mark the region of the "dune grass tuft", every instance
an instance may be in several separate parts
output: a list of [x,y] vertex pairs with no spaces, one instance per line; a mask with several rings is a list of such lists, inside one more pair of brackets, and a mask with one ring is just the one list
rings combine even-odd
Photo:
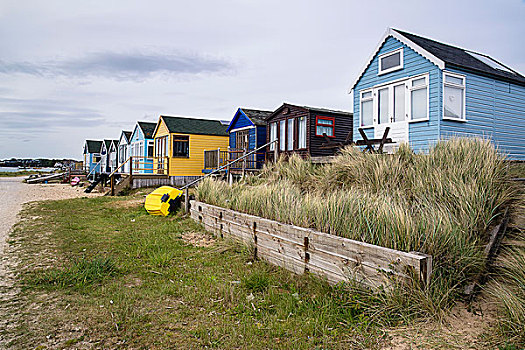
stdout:
[[[525,249],[524,245],[512,245],[505,248],[499,259],[496,271],[493,272],[494,280],[488,285],[487,290],[498,308],[501,317],[498,320],[499,331],[502,336],[513,343],[523,346],[525,346]],[[521,230],[514,238],[514,242],[525,243],[525,231]]]

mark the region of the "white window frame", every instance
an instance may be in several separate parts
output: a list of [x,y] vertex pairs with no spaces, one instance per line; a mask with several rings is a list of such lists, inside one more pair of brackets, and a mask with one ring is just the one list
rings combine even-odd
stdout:
[[[269,132],[270,136],[270,142],[277,140],[278,140],[278,136],[277,135],[278,131],[277,122],[274,122],[270,123],[270,128]],[[274,151],[277,146],[276,147],[276,143],[272,143],[270,146],[270,150],[273,151]]]
[[[382,75],[385,74],[402,69],[403,69],[404,65],[404,52],[403,48],[400,48],[395,50],[382,54],[378,56],[378,75]],[[381,69],[381,60],[386,57],[397,53],[400,53],[400,62],[399,66],[392,67],[384,70]]]
[[[410,122],[420,122],[429,120],[430,108],[429,92],[430,92],[429,78],[429,74],[417,75],[419,76],[412,77],[407,81],[408,87],[408,97],[406,100],[408,105],[406,111],[408,111],[408,116],[407,120]],[[412,114],[412,91],[417,90],[426,88],[427,92],[426,96],[427,104],[426,118],[413,119]],[[412,82],[416,80],[423,79],[421,78],[425,78],[425,85],[418,86],[414,87],[412,86]]]
[[[405,85],[405,118],[402,122],[414,123],[428,121],[430,114],[430,102],[429,98],[430,94],[429,73],[426,73],[406,78],[398,79],[388,82],[376,85],[377,86],[360,91],[360,107],[359,120],[360,128],[369,128],[381,125],[378,123],[379,117],[378,113],[379,104],[378,91],[387,88],[389,89],[389,112],[388,118],[390,119],[394,114],[394,87],[403,84]],[[411,103],[411,91],[426,88],[427,90],[427,109],[426,118],[414,119],[412,118]],[[362,108],[361,108],[363,100],[362,95],[368,92],[372,92],[373,108],[373,124],[367,125],[362,125]],[[412,81],[416,80],[425,78],[425,85],[412,88]],[[369,101],[371,98],[367,98],[363,101]],[[391,124],[390,120],[388,123],[382,123],[385,124]]]
[[286,135],[287,133],[286,150],[290,151],[294,150],[294,134],[295,118],[288,118],[286,122]]
[[[154,140],[148,140],[147,143],[146,155],[149,157],[154,157],[155,155],[155,153]],[[153,147],[153,151],[151,156],[149,156],[149,148],[150,146]]]
[[286,119],[281,119],[283,120],[279,120],[279,145],[279,151],[283,152],[286,151]]
[[[466,76],[464,75],[447,71],[443,71],[442,80],[443,80],[442,89],[442,119],[447,120],[461,122],[467,122],[466,113]],[[462,112],[462,118],[446,117],[445,114],[445,86],[462,89],[463,90],[462,97],[463,101]],[[446,82],[446,75],[463,80],[463,84],[461,85],[453,83]]]
[[[360,106],[359,104],[360,109],[359,124],[361,128],[373,127],[375,125],[374,106],[375,105],[374,100],[374,93],[373,89],[365,89],[367,90],[362,90],[360,93]],[[372,101],[372,124],[364,125],[363,123],[362,110],[362,106],[363,102],[369,102],[367,101]],[[371,93],[370,97],[366,98],[363,98],[363,94],[370,92]]]
[[307,147],[307,122],[306,117],[302,116],[304,117],[298,117],[297,120],[298,140],[297,145],[298,149],[306,149]]

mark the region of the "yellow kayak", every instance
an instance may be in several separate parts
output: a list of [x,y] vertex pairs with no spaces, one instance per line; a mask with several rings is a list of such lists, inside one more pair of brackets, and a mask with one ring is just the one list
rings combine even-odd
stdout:
[[145,208],[149,214],[154,215],[161,215],[166,216],[175,211],[180,203],[183,191],[169,186],[162,186],[152,192],[151,194],[147,195],[145,203]]

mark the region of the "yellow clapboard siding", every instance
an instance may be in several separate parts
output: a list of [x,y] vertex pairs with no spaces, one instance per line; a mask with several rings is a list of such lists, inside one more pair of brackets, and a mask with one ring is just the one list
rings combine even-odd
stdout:
[[189,158],[170,157],[169,162],[169,176],[197,176],[202,175],[202,170],[204,166],[204,150],[211,150],[219,148],[227,149],[229,142],[229,138],[226,136],[179,134],[170,134],[170,155],[174,153],[172,149],[173,145],[172,139],[174,135],[189,135]]
[[154,138],[165,136],[169,134],[168,128],[167,127],[162,119],[163,118],[160,118],[158,123],[158,127],[154,136]]

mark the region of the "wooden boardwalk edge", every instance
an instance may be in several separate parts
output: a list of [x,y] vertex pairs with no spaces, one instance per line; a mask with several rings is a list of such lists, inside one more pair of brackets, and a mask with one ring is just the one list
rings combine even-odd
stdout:
[[315,230],[282,223],[276,221],[215,206],[197,201],[191,201],[190,215],[196,221],[204,225],[205,229],[221,237],[228,237],[253,246],[257,257],[296,273],[311,272],[325,278],[333,284],[355,280],[372,287],[387,286],[391,283],[392,278],[408,278],[412,274],[418,276],[420,281],[426,285],[430,282],[432,271],[432,256],[417,252],[404,252],[367,243],[353,240],[321,232]]

